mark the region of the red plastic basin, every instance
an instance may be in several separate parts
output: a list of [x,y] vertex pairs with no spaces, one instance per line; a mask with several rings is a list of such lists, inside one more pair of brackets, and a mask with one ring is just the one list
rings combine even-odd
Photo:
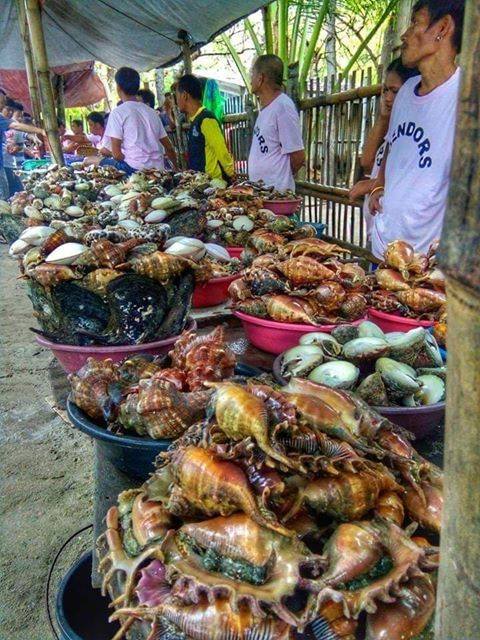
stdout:
[[193,295],[192,304],[193,308],[202,308],[215,306],[226,302],[228,298],[228,290],[229,286],[232,282],[240,277],[240,273],[234,275],[213,279],[203,283],[196,284]]
[[[235,310],[233,314],[241,320],[247,338],[254,346],[266,352],[278,355],[291,348],[298,345],[300,337],[307,333],[319,332],[330,333],[339,325],[322,325],[318,326],[299,324],[284,323],[255,317]],[[363,319],[348,324],[358,325]]]
[[242,252],[243,254],[244,248],[242,247],[226,247],[227,250],[231,258],[235,258],[240,259]]
[[402,317],[398,315],[386,313],[372,308],[368,310],[369,319],[371,320],[381,328],[385,333],[394,332],[407,332],[415,328],[421,327],[428,328],[434,325],[434,321],[425,321]]
[[[119,362],[130,356],[137,354],[142,354],[159,355],[167,353],[171,348],[179,336],[172,336],[163,340],[154,342],[135,345],[115,346],[86,346],[68,345],[55,343],[37,335],[36,340],[42,346],[50,349],[61,365],[67,373],[74,373],[80,369],[86,362],[89,357],[100,359],[110,359],[115,362]],[[184,330],[195,330],[197,325],[194,319],[190,319],[187,324]]]
[[287,216],[295,214],[299,210],[302,203],[302,198],[294,198],[296,199],[286,200],[281,199],[277,200],[264,200],[264,208],[269,210],[278,215]]

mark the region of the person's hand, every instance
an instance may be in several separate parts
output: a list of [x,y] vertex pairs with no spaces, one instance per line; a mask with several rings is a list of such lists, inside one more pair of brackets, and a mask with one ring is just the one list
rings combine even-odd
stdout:
[[381,201],[384,195],[384,191],[383,187],[378,187],[372,191],[370,195],[369,202],[369,207],[370,213],[373,217],[379,213],[382,213],[383,209]]
[[385,95],[382,93],[380,100],[380,104],[379,115],[380,118],[388,123],[390,119],[392,109],[391,106],[387,105],[385,98]]
[[373,186],[374,181],[370,179],[362,180],[358,182],[350,189],[349,196],[349,200],[352,204],[366,195],[369,194]]

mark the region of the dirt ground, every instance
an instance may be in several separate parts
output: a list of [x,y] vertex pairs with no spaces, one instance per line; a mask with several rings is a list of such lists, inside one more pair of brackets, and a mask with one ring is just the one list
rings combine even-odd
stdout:
[[[29,327],[34,325],[31,306],[21,281],[17,280],[18,270],[16,262],[8,257],[5,244],[0,249],[0,320],[1,324],[0,347],[0,462],[2,482],[0,508],[0,587],[0,640],[49,640],[54,637],[49,627],[46,609],[45,585],[51,563],[62,544],[74,533],[92,521],[92,445],[88,438],[64,423],[52,410],[45,398],[52,396],[52,379],[62,379],[51,353],[37,346]],[[92,542],[88,531],[66,549],[53,576],[53,593],[65,569]]]

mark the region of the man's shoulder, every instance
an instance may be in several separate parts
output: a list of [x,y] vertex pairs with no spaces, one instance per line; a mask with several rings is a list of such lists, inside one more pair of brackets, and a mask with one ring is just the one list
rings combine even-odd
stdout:
[[293,111],[297,113],[297,109],[294,102],[286,93],[281,93],[277,98],[274,103],[276,110],[282,112],[289,111]]

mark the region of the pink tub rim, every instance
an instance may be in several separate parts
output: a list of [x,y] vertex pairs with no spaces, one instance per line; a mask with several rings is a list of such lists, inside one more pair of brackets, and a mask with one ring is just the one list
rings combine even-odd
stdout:
[[[153,342],[129,345],[108,346],[98,345],[83,346],[77,345],[71,345],[52,342],[42,336],[36,334],[34,339],[42,346],[48,348],[54,352],[59,351],[73,353],[89,354],[94,358],[96,353],[109,353],[113,354],[124,353],[141,352],[142,350],[160,347],[173,343],[179,338],[181,334],[162,339],[163,340]],[[183,331],[196,330],[197,326],[195,319],[190,317]]]
[[368,312],[369,316],[374,319],[389,321],[393,322],[397,322],[406,326],[417,327],[423,327],[428,328],[434,326],[434,321],[421,320],[417,320],[410,318],[406,318],[402,316],[396,314],[388,313],[377,310],[371,307]]
[[260,318],[238,311],[232,311],[233,315],[237,316],[241,320],[267,328],[274,328],[278,329],[283,328],[287,331],[323,332],[332,331],[336,328],[345,324],[357,326],[367,318],[364,317],[358,320],[334,325],[313,325],[301,324],[285,323],[277,321]]

